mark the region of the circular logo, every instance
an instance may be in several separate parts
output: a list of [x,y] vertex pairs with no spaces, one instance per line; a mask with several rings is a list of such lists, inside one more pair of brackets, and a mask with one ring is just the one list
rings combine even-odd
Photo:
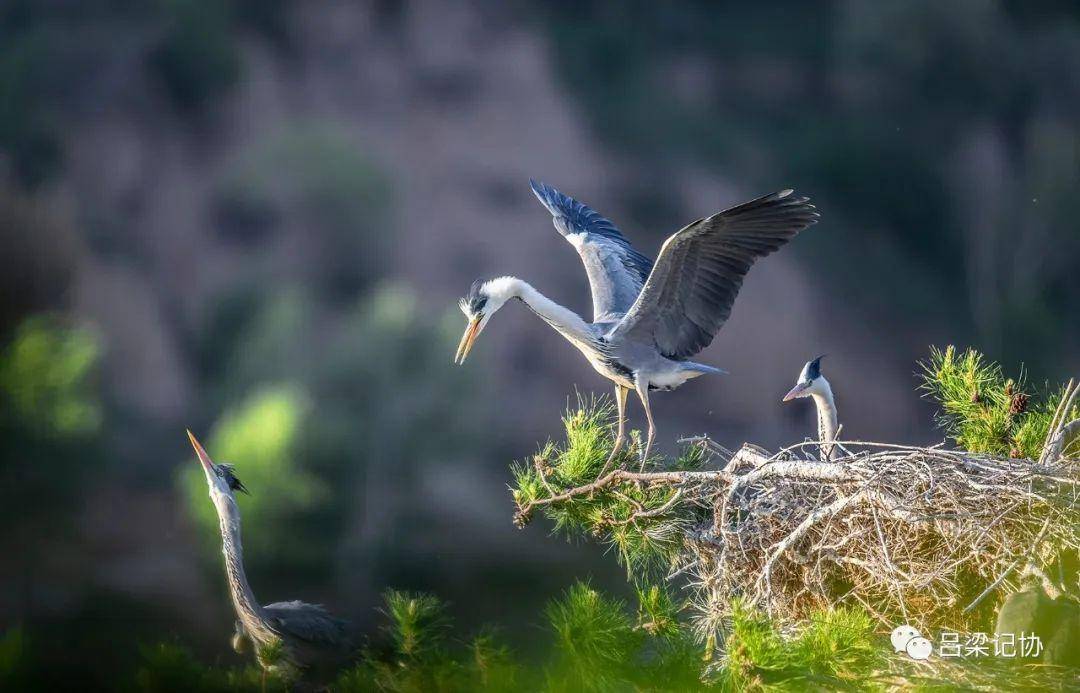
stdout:
[[933,649],[932,643],[926,638],[920,636],[910,639],[905,648],[907,653],[912,659],[919,660],[925,660],[929,658]]
[[909,625],[901,625],[894,629],[891,635],[891,642],[894,648],[895,652],[905,652],[908,642],[915,638],[922,636],[915,628]]

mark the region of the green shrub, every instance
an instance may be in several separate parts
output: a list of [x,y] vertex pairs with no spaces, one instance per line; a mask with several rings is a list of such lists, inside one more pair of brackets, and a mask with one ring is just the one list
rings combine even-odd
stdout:
[[[600,537],[614,548],[620,561],[631,575],[669,567],[683,543],[683,529],[697,511],[680,503],[671,487],[649,487],[633,483],[611,484],[589,496],[575,498],[573,502],[542,506],[545,516],[552,520],[556,531],[567,535]],[[614,439],[614,408],[604,396],[587,400],[579,397],[575,408],[568,409],[563,416],[566,443],[561,446],[549,441],[529,462],[517,462],[511,468],[514,479],[512,494],[519,507],[595,480],[609,455]],[[678,459],[666,461],[664,469],[683,470],[697,469],[705,462],[705,454],[699,446],[689,445]],[[637,469],[639,465],[635,444],[626,446],[616,457],[608,471],[620,466]],[[645,514],[661,509],[665,511],[655,517]],[[659,464],[659,457],[649,461],[650,467]],[[526,522],[531,518],[519,515],[518,522]]]
[[438,651],[443,641],[444,631],[448,625],[444,604],[437,598],[431,595],[410,593],[390,589],[383,596],[385,605],[382,613],[390,619],[386,629],[393,643],[394,653],[403,660],[412,660],[421,659],[432,655]]
[[[1024,373],[1015,378],[1006,378],[1000,365],[988,360],[979,352],[970,348],[960,354],[951,344],[944,350],[932,348],[930,357],[921,364],[922,390],[941,407],[937,417],[938,424],[961,447],[972,452],[1019,458],[1038,459],[1064,389],[1050,390],[1040,396],[1026,392],[1027,386]],[[1076,441],[1065,450],[1066,455],[1080,454],[1080,441]],[[1080,416],[1080,405],[1076,405],[1066,416],[1067,421]]]
[[159,643],[140,648],[140,660],[134,676],[134,688],[143,693],[186,693],[190,691],[270,693],[289,690],[287,684],[279,678],[251,666],[241,669],[209,667],[198,662],[187,648],[175,643]]
[[642,641],[643,632],[636,630],[623,602],[606,597],[586,583],[578,582],[571,586],[562,597],[549,603],[544,612],[554,636],[554,644],[567,689],[604,689],[620,678],[625,678]]

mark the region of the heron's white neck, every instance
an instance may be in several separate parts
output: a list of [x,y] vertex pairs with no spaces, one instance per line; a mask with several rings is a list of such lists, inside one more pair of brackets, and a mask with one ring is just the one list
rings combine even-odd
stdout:
[[591,343],[593,336],[588,324],[576,313],[546,297],[528,283],[515,277],[503,277],[488,282],[486,286],[490,295],[502,297],[504,301],[510,298],[519,298],[535,313],[575,344],[584,343]]
[[276,636],[266,625],[263,610],[255,598],[247,579],[243,561],[243,552],[240,534],[240,518],[235,499],[227,498],[215,498],[214,503],[218,513],[223,546],[223,552],[230,594],[237,616],[250,636],[257,642],[264,642]]
[[835,446],[831,444],[835,439],[838,428],[838,417],[833,394],[831,387],[827,380],[822,376],[816,380],[814,390],[811,394],[814,400],[818,416],[818,429],[819,441],[823,444],[821,448],[823,458],[829,460],[834,459],[836,451]]

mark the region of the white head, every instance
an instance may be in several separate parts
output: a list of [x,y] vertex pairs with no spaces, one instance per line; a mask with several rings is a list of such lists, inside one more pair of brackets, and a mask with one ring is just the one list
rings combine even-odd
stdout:
[[798,398],[811,396],[815,394],[825,394],[829,386],[821,373],[820,366],[820,361],[825,355],[821,355],[806,363],[799,375],[795,385],[782,399],[786,402]]
[[209,494],[216,506],[221,507],[223,502],[226,508],[232,510],[236,509],[234,492],[238,491],[247,494],[248,492],[241,481],[234,475],[232,465],[223,463],[215,464],[189,429],[187,432],[191,443],[203,468],[209,490]]
[[475,280],[466,296],[459,300],[459,305],[468,322],[467,328],[459,344],[454,363],[463,363],[477,337],[483,330],[493,314],[497,311],[511,298],[516,297],[519,280],[513,277],[500,277],[487,281]]

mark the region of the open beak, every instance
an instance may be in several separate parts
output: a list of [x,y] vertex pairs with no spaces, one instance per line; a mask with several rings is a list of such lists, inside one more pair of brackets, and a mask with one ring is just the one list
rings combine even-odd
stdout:
[[190,441],[197,454],[198,458],[202,465],[205,472],[209,474],[213,469],[211,459],[199,442],[188,429],[187,432]]
[[793,388],[784,396],[782,401],[785,402],[791,401],[799,396],[799,394],[807,389],[807,385],[798,384]]
[[465,331],[461,340],[454,359],[454,363],[463,364],[479,332],[480,327],[481,317],[479,316],[471,320]]

